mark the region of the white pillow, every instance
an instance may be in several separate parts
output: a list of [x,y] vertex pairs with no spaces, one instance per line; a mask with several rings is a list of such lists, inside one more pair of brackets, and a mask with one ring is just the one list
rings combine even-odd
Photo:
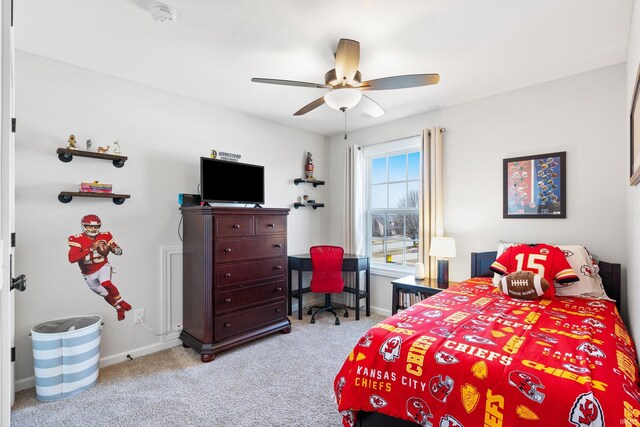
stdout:
[[566,258],[574,271],[579,276],[579,281],[571,283],[565,286],[556,284],[556,296],[570,296],[615,301],[606,295],[603,284],[602,279],[598,273],[599,269],[597,263],[590,254],[585,246],[578,245],[555,245],[564,252]]
[[[555,283],[556,291],[556,296],[568,296],[615,301],[606,295],[602,281],[602,278],[598,275],[599,269],[597,263],[590,254],[585,246],[578,245],[555,245],[564,252],[565,256],[574,272],[578,275],[579,281],[564,285]],[[506,249],[519,243],[504,242],[499,240],[498,245],[496,258],[500,256]],[[502,276],[494,272],[493,286],[498,287]]]

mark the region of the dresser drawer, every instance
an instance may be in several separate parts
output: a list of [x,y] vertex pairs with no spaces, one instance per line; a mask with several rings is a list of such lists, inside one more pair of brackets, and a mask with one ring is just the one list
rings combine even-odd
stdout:
[[259,258],[281,257],[286,254],[286,235],[279,236],[256,238],[218,239],[215,241],[215,259],[216,263],[247,260]]
[[271,283],[249,286],[242,286],[224,291],[219,291],[215,293],[215,313],[216,315],[238,310],[255,305],[264,305],[265,302],[276,299],[283,299],[286,295],[286,281],[276,281]]
[[256,234],[261,235],[282,234],[286,233],[286,217],[280,216],[261,215],[256,218]]
[[231,216],[222,216],[216,217],[216,237],[229,237],[252,236],[254,233],[254,216],[250,215],[235,215]]
[[275,322],[286,318],[286,302],[283,297],[281,300],[270,304],[241,311],[236,313],[219,316],[215,317],[215,333],[216,341],[227,338],[240,333],[254,329],[260,326]]
[[217,266],[215,276],[215,287],[220,288],[258,281],[282,278],[285,276],[287,268],[287,258],[283,257],[263,261],[222,264]]

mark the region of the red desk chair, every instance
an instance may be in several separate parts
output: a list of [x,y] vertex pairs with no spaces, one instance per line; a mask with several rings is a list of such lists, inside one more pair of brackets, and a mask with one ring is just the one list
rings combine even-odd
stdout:
[[[310,323],[315,323],[315,317],[318,313],[325,312],[329,312],[333,313],[336,319],[334,324],[339,325],[340,323],[339,319],[331,304],[331,293],[343,293],[344,281],[342,277],[342,271],[343,255],[344,251],[342,247],[323,245],[311,247],[310,251],[312,266],[312,276],[310,286],[313,293],[325,293],[325,304],[323,307],[317,306],[311,307],[307,313],[312,315]],[[344,307],[345,312],[344,317],[348,317],[348,310]],[[312,314],[314,308],[318,308],[318,310]]]

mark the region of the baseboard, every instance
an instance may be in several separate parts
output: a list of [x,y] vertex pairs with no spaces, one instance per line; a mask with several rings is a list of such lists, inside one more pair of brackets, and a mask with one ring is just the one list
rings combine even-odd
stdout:
[[[127,356],[134,358],[143,356],[174,347],[181,344],[181,342],[178,338],[169,341],[161,342],[129,351],[105,357],[100,359],[100,368],[130,360]],[[16,392],[35,387],[35,376],[25,378],[15,381],[14,385]]]
[[386,317],[390,317],[391,315],[391,310],[378,307],[371,306],[370,309],[371,313],[373,313],[381,315]]

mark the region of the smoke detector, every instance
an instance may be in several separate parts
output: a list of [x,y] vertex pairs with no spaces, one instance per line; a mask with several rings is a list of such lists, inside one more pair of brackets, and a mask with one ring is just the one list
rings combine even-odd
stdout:
[[161,23],[168,23],[173,22],[177,20],[177,14],[176,10],[164,4],[160,3],[153,3],[150,7],[151,16],[156,22]]

